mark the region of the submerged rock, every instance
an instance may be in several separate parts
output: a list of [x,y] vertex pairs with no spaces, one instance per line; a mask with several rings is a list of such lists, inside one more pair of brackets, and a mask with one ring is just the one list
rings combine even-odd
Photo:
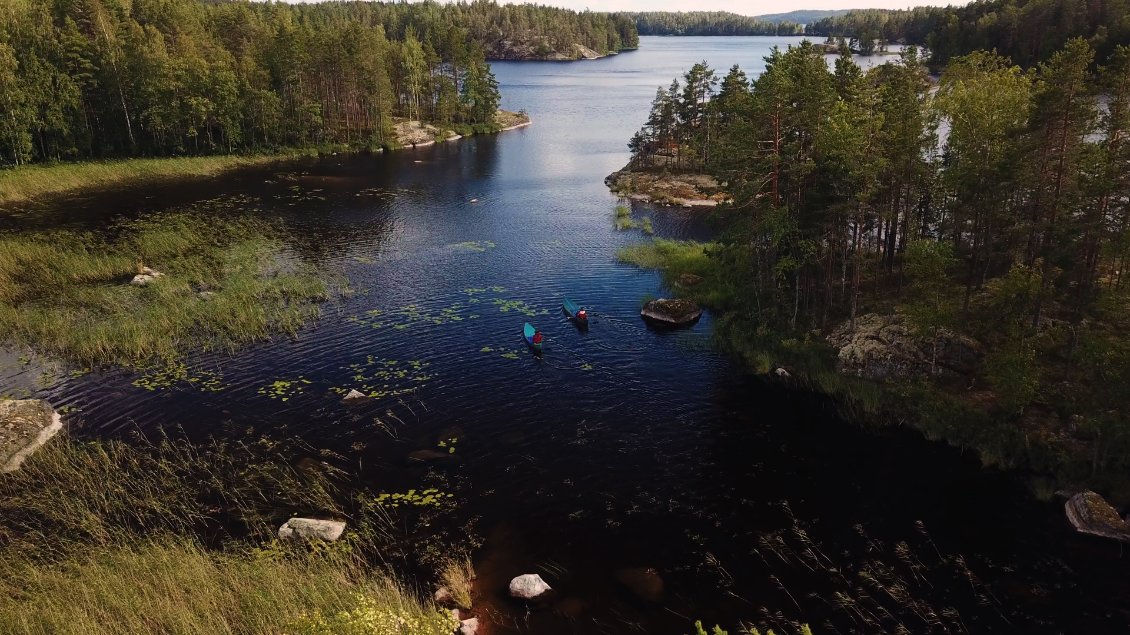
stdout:
[[448,452],[440,452],[436,450],[428,449],[423,449],[411,452],[407,455],[409,460],[423,462],[440,460],[452,458],[452,454]]
[[700,318],[702,310],[697,304],[689,300],[681,299],[665,299],[661,298],[647,303],[640,312],[642,317],[654,323],[667,326],[683,326],[692,324]]
[[279,528],[278,535],[280,539],[314,540],[316,539],[331,542],[340,538],[347,524],[342,521],[324,520],[305,518],[291,518]]
[[32,399],[22,400],[1,399],[0,404],[0,472],[9,472],[17,470],[24,460],[44,444],[62,428],[61,416],[45,401]]
[[537,574],[523,574],[512,579],[509,585],[509,592],[512,597],[528,601],[538,599],[543,597],[553,589]]
[[1085,490],[1071,496],[1064,505],[1067,518],[1077,532],[1126,542],[1130,542],[1130,528],[1109,503],[1101,495],[1089,490]]
[[460,625],[456,631],[456,635],[477,635],[479,628],[479,621],[477,617],[473,617],[471,618],[460,621]]
[[664,594],[664,581],[656,570],[652,568],[620,568],[615,571],[614,578],[640,599],[650,602],[661,602]]
[[[934,341],[930,338],[919,337],[914,334],[901,315],[881,315],[872,313],[859,316],[853,325],[849,321],[835,328],[828,338],[829,343],[838,350],[837,368],[840,372],[874,380],[881,380],[893,377],[929,376],[931,369],[931,358],[934,353]],[[939,374],[960,375],[973,373],[981,355],[981,346],[975,340],[943,329],[938,335],[936,369]]]
[[368,395],[359,391],[355,389],[350,389],[348,393],[344,396],[343,401],[346,402],[355,402],[368,399]]

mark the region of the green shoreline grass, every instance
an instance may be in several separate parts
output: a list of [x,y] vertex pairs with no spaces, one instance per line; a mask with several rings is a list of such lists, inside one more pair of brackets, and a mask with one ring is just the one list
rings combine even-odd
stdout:
[[[317,155],[328,152],[364,150],[343,145],[281,150],[273,153],[153,158],[139,158],[23,166],[0,170],[0,206],[27,203],[41,197],[85,190],[100,190],[128,184],[134,185],[186,178],[213,177],[228,171]],[[495,133],[529,124],[531,119],[525,113],[499,110],[493,124],[453,126],[457,133],[466,136]],[[412,145],[404,142],[392,142],[390,150]]]
[[[172,363],[188,351],[229,349],[278,334],[292,334],[319,315],[318,303],[329,298],[328,284],[317,272],[287,254],[274,225],[252,219],[233,220],[209,218],[201,214],[181,213],[160,215],[124,225],[113,239],[64,231],[0,236],[0,339],[8,343],[27,346],[39,354],[59,358],[87,367],[115,364],[127,367],[142,367],[157,362]],[[129,280],[145,266],[151,266],[165,275],[144,286],[132,286]]]
[[135,184],[193,177],[212,177],[231,170],[267,164],[317,154],[312,150],[305,151],[293,150],[272,154],[130,159],[26,166],[0,171],[0,206],[28,202],[40,197],[90,189],[107,189],[125,184]]
[[[380,561],[387,518],[372,514],[350,514],[340,507],[351,494],[334,472],[293,468],[285,457],[307,449],[284,439],[252,438],[196,444],[184,439],[84,442],[62,436],[41,449],[16,472],[0,475],[0,632],[6,635],[217,634],[337,635],[378,632],[399,635],[449,635],[457,624],[454,619],[398,580]],[[306,544],[276,539],[276,529],[290,514],[350,519],[346,533],[338,542]]]

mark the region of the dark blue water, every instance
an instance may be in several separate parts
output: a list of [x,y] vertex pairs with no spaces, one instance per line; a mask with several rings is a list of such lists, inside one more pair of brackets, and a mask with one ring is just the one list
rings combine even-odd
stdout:
[[[4,219],[5,227],[106,227],[115,220],[185,209],[267,217],[285,227],[286,254],[347,281],[347,291],[296,337],[189,359],[191,375],[215,381],[215,393],[186,380],[151,391],[134,385],[138,375],[120,371],[44,378],[11,359],[0,373],[3,392],[31,391],[66,409],[75,434],[96,438],[175,427],[197,436],[258,432],[301,437],[379,492],[438,486],[458,500],[455,510],[427,517],[428,524],[477,536],[478,610],[502,633],[686,633],[696,618],[736,629],[739,619],[791,633],[796,623],[811,622],[818,632],[1041,632],[1111,631],[1126,625],[1127,569],[1117,548],[1065,536],[1057,505],[1033,501],[1019,476],[982,470],[973,458],[903,432],[870,433],[840,419],[828,400],[747,376],[711,347],[711,314],[687,331],[656,332],[637,315],[643,299],[664,294],[658,275],[617,262],[616,249],[646,239],[639,231],[616,232],[612,220],[617,202],[601,181],[627,162],[626,139],[642,124],[656,89],[702,58],[723,71],[736,62],[755,77],[770,46],[799,41],[793,38],[644,38],[641,51],[586,63],[496,63],[506,108],[528,110],[533,127],[385,156],[342,156],[164,187],[84,196]],[[637,207],[661,236],[706,239],[718,230],[709,213]],[[502,596],[510,576],[539,571],[560,592],[555,605],[530,612]],[[616,580],[618,568],[653,567],[665,582],[661,599],[640,600]],[[579,332],[559,312],[564,294],[591,308],[591,329]],[[519,333],[528,320],[547,334],[543,357],[530,356]],[[339,392],[353,387],[381,396],[360,406],[342,405]],[[426,532],[421,517],[407,511],[397,518],[408,533]],[[274,398],[263,390],[276,381],[286,382]]]

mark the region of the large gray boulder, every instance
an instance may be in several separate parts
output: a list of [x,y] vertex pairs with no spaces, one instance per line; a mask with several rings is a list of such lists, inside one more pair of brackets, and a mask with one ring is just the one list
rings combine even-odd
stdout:
[[523,574],[512,579],[509,585],[509,592],[512,597],[528,601],[536,600],[542,598],[547,594],[553,590],[538,574]]
[[675,327],[690,325],[697,321],[702,313],[702,309],[695,303],[689,300],[681,299],[670,299],[662,298],[647,302],[641,311],[641,316],[651,323],[662,326]]
[[[874,380],[902,377],[921,377],[930,375],[935,342],[930,338],[916,336],[901,315],[883,315],[871,313],[857,317],[854,324],[846,322],[834,329],[827,339],[838,352],[837,368],[840,372]],[[951,375],[964,375],[974,372],[981,356],[981,346],[973,339],[942,329],[937,338],[937,358],[934,372]]]
[[9,472],[17,470],[25,459],[43,445],[62,428],[61,416],[45,401],[32,399],[22,400],[0,399],[0,472]]
[[329,542],[336,541],[344,531],[346,523],[342,521],[324,520],[297,517],[290,519],[279,528],[278,535],[280,539],[305,540],[323,540]]
[[1085,490],[1071,496],[1064,505],[1067,518],[1074,528],[1080,533],[1098,536],[1115,540],[1130,542],[1130,526],[1122,519],[1111,505],[1101,495],[1089,490]]

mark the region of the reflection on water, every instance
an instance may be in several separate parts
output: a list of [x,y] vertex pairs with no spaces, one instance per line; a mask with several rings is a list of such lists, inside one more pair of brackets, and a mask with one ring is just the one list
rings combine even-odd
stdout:
[[[644,236],[612,230],[615,201],[601,181],[627,161],[626,141],[645,119],[655,89],[703,58],[720,70],[738,62],[754,77],[770,47],[796,38],[646,38],[641,51],[587,63],[496,63],[507,108],[529,110],[534,127],[386,156],[339,156],[241,172],[221,179],[85,197],[2,219],[1,228],[105,228],[115,219],[143,216],[172,207],[267,217],[284,226],[287,247],[303,261],[348,277],[350,292],[325,307],[321,319],[297,337],[185,360],[185,374],[147,383],[118,370],[30,383],[23,364],[4,363],[0,388],[25,386],[72,410],[81,436],[98,437],[176,426],[198,436],[247,430],[296,435],[341,455],[341,463],[379,491],[397,493],[441,480],[459,503],[447,523],[474,527],[485,542],[476,554],[483,607],[507,633],[686,633],[694,619],[734,626],[740,617],[792,633],[793,622],[811,622],[818,632],[1011,632],[1109,630],[1126,622],[1127,575],[1116,547],[1066,538],[1054,505],[1033,502],[1014,476],[982,472],[970,458],[902,432],[873,435],[841,421],[826,400],[745,377],[710,347],[711,315],[687,331],[655,332],[638,319],[642,299],[663,293],[657,275],[617,263],[615,250]],[[510,575],[538,571],[560,591],[554,605],[530,613],[501,595]],[[716,231],[709,213],[658,208],[650,213],[659,236],[704,238]],[[624,583],[624,570],[654,568],[663,581],[662,597],[642,598]],[[592,310],[591,328],[579,332],[559,311],[565,294]],[[547,335],[542,359],[531,356],[520,335],[527,320]],[[355,405],[342,404],[341,392],[359,389],[377,398]]]

